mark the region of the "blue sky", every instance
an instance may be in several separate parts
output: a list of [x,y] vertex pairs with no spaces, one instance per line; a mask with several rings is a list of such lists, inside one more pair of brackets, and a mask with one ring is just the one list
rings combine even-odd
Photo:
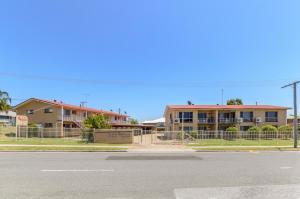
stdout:
[[33,97],[62,100],[67,103],[78,104],[87,97],[88,106],[117,111],[118,107],[127,111],[129,115],[140,120],[157,118],[162,116],[166,104],[185,104],[188,99],[197,104],[214,104],[221,103],[221,89],[224,88],[224,99],[239,97],[247,104],[268,104],[292,106],[292,89],[279,89],[284,84],[300,78],[300,1],[262,0],[205,0],[176,1],[172,0],[91,0],[87,1],[63,0],[24,0],[0,1],[0,90],[8,91],[16,104],[22,99]]

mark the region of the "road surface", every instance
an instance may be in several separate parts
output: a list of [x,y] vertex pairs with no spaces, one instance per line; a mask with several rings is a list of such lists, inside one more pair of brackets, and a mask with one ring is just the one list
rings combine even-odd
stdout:
[[33,152],[2,152],[0,156],[0,199],[28,199],[53,198],[76,199],[108,198],[112,199],[143,198],[171,198],[190,199],[195,198],[199,199],[259,198],[267,199],[272,198],[300,198],[300,152],[225,152],[199,153],[195,152],[177,153],[101,153]]

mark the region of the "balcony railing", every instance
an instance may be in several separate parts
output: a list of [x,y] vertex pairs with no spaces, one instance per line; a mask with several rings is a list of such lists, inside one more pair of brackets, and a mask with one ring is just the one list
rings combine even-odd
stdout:
[[278,122],[278,118],[276,117],[266,117],[265,120],[265,122]]
[[64,115],[63,117],[64,121],[72,121],[81,122],[85,120],[85,117],[84,116],[76,115]]
[[230,123],[235,123],[236,121],[236,119],[234,118],[219,118],[218,122],[219,120],[219,123],[229,124]]
[[209,118],[198,118],[198,122],[204,124],[211,124],[215,123],[215,118],[211,118],[213,117]]
[[242,118],[242,121],[245,122],[253,122],[254,120],[254,118]]

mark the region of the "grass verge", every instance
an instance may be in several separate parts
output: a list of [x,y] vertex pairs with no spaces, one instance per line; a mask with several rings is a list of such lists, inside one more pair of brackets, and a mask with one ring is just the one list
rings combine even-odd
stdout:
[[275,147],[214,147],[206,147],[208,148],[203,147],[199,148],[199,147],[192,148],[195,150],[200,152],[203,151],[249,151],[247,152],[252,151],[250,152],[255,151],[300,151],[300,148],[296,148],[296,149],[292,147],[279,147],[273,146]]
[[190,146],[234,146],[293,146],[293,140],[291,139],[282,140],[278,139],[270,140],[256,140],[238,139],[234,140],[214,139],[204,139],[202,140],[196,141],[195,143],[191,143],[187,145]]
[[128,146],[125,144],[112,144],[94,143],[87,143],[82,140],[78,139],[60,138],[20,138],[16,139],[14,138],[10,138],[0,137],[0,145],[3,144],[13,144],[32,145],[69,145],[88,146]]

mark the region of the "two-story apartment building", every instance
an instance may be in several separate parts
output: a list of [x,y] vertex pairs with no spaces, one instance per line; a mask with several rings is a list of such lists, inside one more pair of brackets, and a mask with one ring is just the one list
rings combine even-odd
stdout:
[[164,113],[165,119],[166,130],[177,131],[189,131],[208,130],[206,131],[224,130],[231,126],[235,126],[242,131],[246,131],[248,129],[253,126],[261,126],[267,124],[273,125],[278,127],[287,123],[287,107],[266,105],[168,105],[166,108]]
[[0,125],[7,126],[5,125],[14,126],[16,123],[16,112],[10,111],[0,111]]
[[113,112],[73,105],[67,104],[56,100],[50,101],[52,100],[46,100],[34,98],[31,98],[15,106],[15,109],[18,115],[26,115],[28,118],[28,124],[32,123],[40,125],[41,127],[50,128],[54,127],[61,128],[80,128],[83,126],[83,122],[89,115],[96,114],[100,114],[102,113],[108,117],[112,124],[126,124],[128,117],[127,115],[120,114]]

